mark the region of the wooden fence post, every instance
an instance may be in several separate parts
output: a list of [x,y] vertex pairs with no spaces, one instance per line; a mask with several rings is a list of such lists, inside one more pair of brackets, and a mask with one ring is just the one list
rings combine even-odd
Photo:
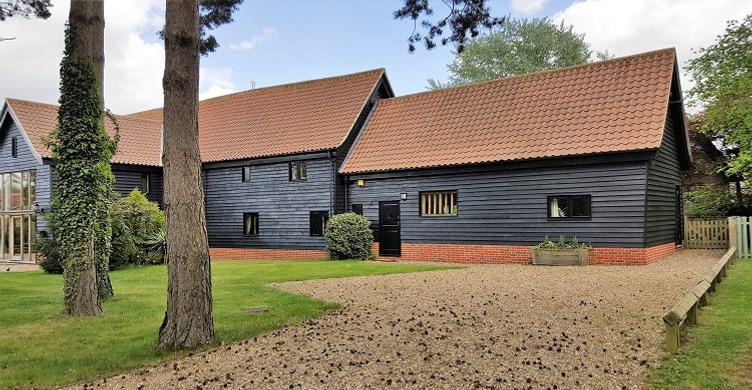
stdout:
[[667,323],[665,324],[666,338],[666,345],[668,353],[673,354],[677,352],[679,347],[680,341],[680,331],[679,333],[680,324],[675,324],[671,325]]
[[689,217],[685,215],[684,214],[683,219],[684,232],[683,242],[686,248],[692,249],[689,240],[689,232],[690,228],[689,223]]
[[[728,217],[729,230],[728,235],[729,233],[729,248],[736,247],[738,248],[737,241],[737,222],[735,217]],[[736,256],[736,254],[734,254],[734,259]]]

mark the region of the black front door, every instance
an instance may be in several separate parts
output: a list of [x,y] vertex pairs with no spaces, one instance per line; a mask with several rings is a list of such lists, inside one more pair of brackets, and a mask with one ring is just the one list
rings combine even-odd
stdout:
[[400,205],[399,201],[385,201],[379,203],[379,255],[384,256],[400,256],[401,252],[400,223]]

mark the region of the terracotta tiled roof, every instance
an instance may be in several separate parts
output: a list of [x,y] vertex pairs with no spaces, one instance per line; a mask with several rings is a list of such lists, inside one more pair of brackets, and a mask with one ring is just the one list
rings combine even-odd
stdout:
[[666,49],[628,57],[568,68],[512,77],[493,81],[381,100],[342,169],[343,173],[371,172],[564,156],[651,149],[660,148],[675,62],[675,49]]
[[[200,148],[202,160],[208,162],[300,153],[334,149],[341,145],[384,73],[384,68],[354,74],[250,90],[200,101],[199,107]],[[156,109],[130,115],[155,120],[161,120],[162,109]]]
[[[120,131],[120,140],[116,154],[112,158],[112,163],[155,166],[161,166],[161,122],[152,121],[124,116],[116,116]],[[58,106],[9,98],[6,101],[22,126],[36,151],[44,158],[52,158],[52,153],[44,146],[44,141],[57,126],[57,119]],[[109,119],[105,119],[105,126],[110,135],[114,135],[114,126]]]

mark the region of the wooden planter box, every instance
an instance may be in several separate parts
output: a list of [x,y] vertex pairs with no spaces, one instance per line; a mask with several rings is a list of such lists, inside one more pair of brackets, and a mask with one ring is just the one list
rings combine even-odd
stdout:
[[589,251],[572,249],[539,249],[537,250],[533,250],[533,264],[538,265],[549,265],[572,266],[583,266],[588,264]]

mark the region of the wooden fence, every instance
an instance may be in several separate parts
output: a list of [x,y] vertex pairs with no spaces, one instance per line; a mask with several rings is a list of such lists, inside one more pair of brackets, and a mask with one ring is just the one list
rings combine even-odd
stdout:
[[752,258],[752,217],[729,217],[728,221],[729,227],[729,246],[737,247],[737,258]]
[[690,249],[725,249],[729,248],[729,219],[725,218],[696,218],[684,217],[684,245]]
[[670,353],[675,353],[678,349],[681,343],[681,331],[688,325],[697,324],[698,308],[709,304],[708,295],[716,290],[717,284],[722,282],[723,278],[727,276],[728,269],[733,263],[736,256],[737,248],[731,247],[726,253],[703,277],[694,287],[682,296],[679,300],[663,317],[666,335],[666,350]]

